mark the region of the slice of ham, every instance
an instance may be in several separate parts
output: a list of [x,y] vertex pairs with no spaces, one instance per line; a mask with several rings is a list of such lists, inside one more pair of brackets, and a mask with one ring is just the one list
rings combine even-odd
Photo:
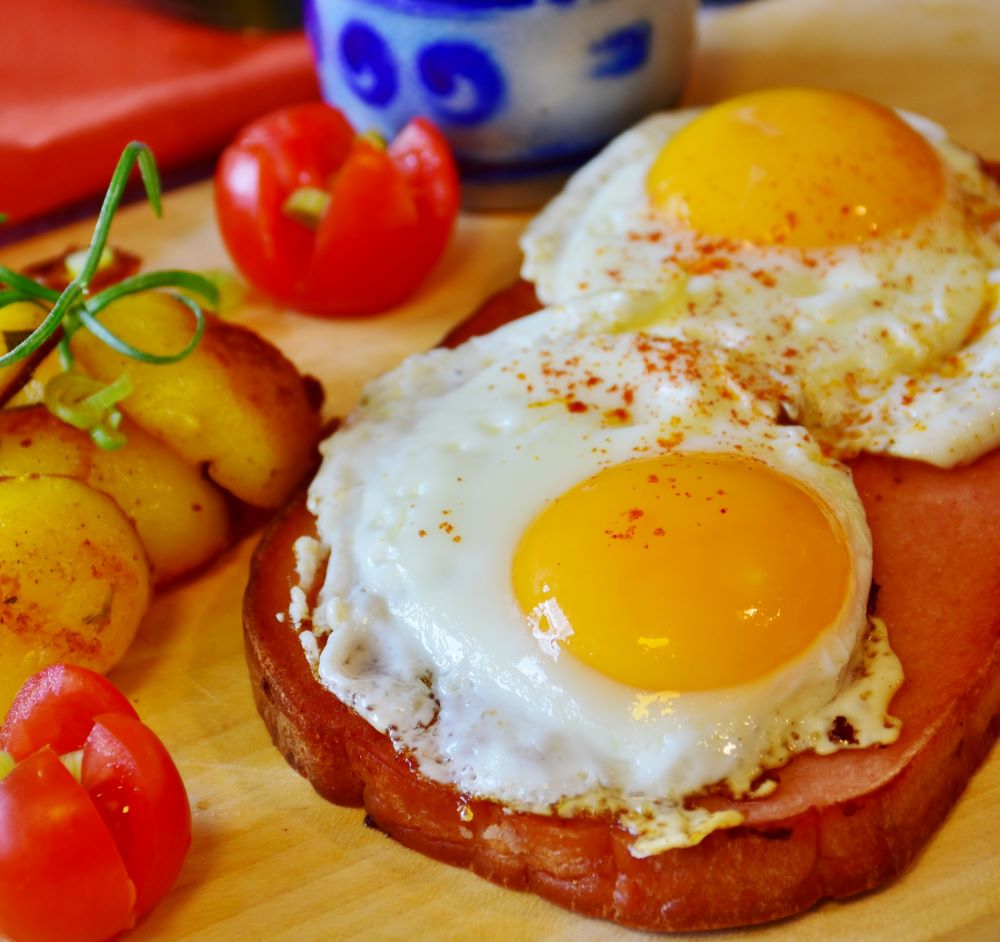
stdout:
[[286,610],[294,576],[293,541],[315,531],[302,501],[291,506],[272,526],[255,555],[244,613],[246,649],[257,705],[277,746],[322,796],[340,804],[363,805],[373,823],[405,845],[516,889],[529,889],[570,908],[644,929],[693,930],[748,924],[796,913],[824,897],[842,897],[878,886],[905,868],[950,808],[1000,732],[1000,455],[998,451],[963,469],[944,471],[901,460],[863,457],[851,466],[874,533],[877,615],[885,619],[907,677],[891,708],[903,721],[902,737],[891,747],[798,758],[776,774],[780,785],[769,798],[738,804],[747,816],[743,826],[713,833],[697,846],[638,860],[628,852],[629,837],[609,820],[591,817],[564,819],[507,811],[494,802],[466,799],[450,788],[429,781],[378,732],[315,681],[295,631],[274,616]]
[[[743,826],[711,833],[700,845],[640,859],[629,854],[630,837],[607,818],[585,816],[567,819],[512,812],[489,800],[471,800],[423,777],[406,755],[315,681],[295,630],[274,616],[288,610],[289,590],[295,578],[292,544],[300,534],[314,535],[314,524],[301,499],[275,521],[256,552],[243,612],[247,657],[257,706],[278,748],[323,796],[339,804],[363,805],[371,822],[403,844],[512,888],[530,890],[571,909],[642,929],[684,931],[747,925],[798,913],[825,897],[846,897],[881,885],[905,869],[953,805],[1000,732],[1000,450],[965,468],[947,471],[903,460],[863,456],[850,465],[873,533],[877,615],[885,620],[907,677],[891,706],[904,725],[899,740],[890,747],[844,751],[823,758],[806,753],[775,773],[779,787],[767,798],[739,803],[707,798],[703,804],[736,806],[745,816]],[[485,313],[447,339],[458,342],[533,309],[531,288],[523,284],[486,305]]]

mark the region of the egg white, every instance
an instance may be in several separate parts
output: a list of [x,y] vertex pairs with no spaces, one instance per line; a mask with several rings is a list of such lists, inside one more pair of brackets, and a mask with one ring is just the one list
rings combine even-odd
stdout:
[[[695,842],[715,827],[738,823],[738,815],[685,811],[684,798],[721,782],[737,795],[748,791],[762,768],[782,762],[800,748],[835,749],[827,733],[835,716],[847,716],[863,745],[894,740],[897,730],[885,711],[902,675],[882,632],[869,633],[866,608],[871,572],[871,543],[862,506],[846,469],[827,458],[803,428],[779,424],[781,385],[739,355],[673,335],[651,341],[673,366],[652,370],[642,349],[651,342],[628,326],[648,319],[660,303],[656,297],[611,293],[535,315],[459,347],[413,357],[369,386],[359,407],[323,446],[323,465],[309,491],[308,504],[318,523],[319,540],[301,555],[329,554],[317,608],[293,616],[321,682],[414,758],[423,774],[471,796],[494,798],[511,807],[554,813],[609,809],[637,836],[632,852],[641,855]],[[566,654],[553,658],[532,634],[514,598],[510,566],[521,534],[546,503],[603,467],[669,448],[731,452],[757,458],[811,488],[842,526],[853,556],[852,590],[838,621],[797,660],[752,684],[702,693],[637,690],[610,679]],[[622,402],[623,383],[633,390],[627,418],[608,418]],[[571,396],[585,401],[586,410],[568,409]]]
[[[665,142],[699,112],[690,110],[652,116],[618,138],[581,170],[528,227],[522,238],[524,277],[534,282],[541,301],[550,304],[609,289],[652,290],[664,300],[657,320],[707,341],[745,352],[783,371],[796,402],[794,414],[841,454],[885,452],[948,466],[971,460],[1000,443],[1000,334],[996,284],[1000,278],[1000,188],[983,173],[976,157],[949,140],[941,127],[917,115],[901,115],[932,145],[946,172],[946,197],[937,210],[907,233],[838,248],[810,249],[735,244],[722,248],[660,215],[650,203],[644,186],[648,170]],[[959,421],[942,418],[941,389],[953,405],[961,405]]]

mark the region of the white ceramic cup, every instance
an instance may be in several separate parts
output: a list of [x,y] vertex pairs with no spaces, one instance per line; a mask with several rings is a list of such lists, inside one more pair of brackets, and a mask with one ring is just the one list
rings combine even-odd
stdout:
[[359,130],[375,129],[390,138],[414,115],[426,115],[442,129],[451,143],[461,171],[466,204],[480,207],[537,205],[574,169],[600,149],[608,140],[647,113],[675,104],[686,78],[693,40],[696,0],[306,0],[305,19],[324,96],[343,111]]

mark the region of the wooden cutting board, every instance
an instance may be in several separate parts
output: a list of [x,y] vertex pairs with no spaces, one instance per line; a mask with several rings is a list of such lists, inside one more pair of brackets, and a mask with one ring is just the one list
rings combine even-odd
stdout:
[[[243,661],[240,606],[252,544],[250,537],[197,577],[158,596],[124,662],[111,674],[171,749],[189,788],[194,814],[194,845],[177,887],[129,937],[136,940],[309,940],[382,939],[633,940],[644,936],[570,914],[533,897],[506,891],[400,848],[363,825],[359,811],[328,806],[286,765],[271,744],[254,711]],[[926,114],[948,126],[959,141],[1000,158],[1000,109],[995,101],[1000,82],[1000,4],[990,0],[759,0],[744,7],[705,14],[688,99],[696,104],[762,85],[813,84],[849,89]],[[706,935],[714,942],[733,939],[858,940],[995,940],[1000,938],[1000,758],[996,752],[974,779],[953,813],[909,871],[891,887],[848,902],[823,904],[802,917],[764,928]],[[364,381],[413,351],[431,346],[483,298],[515,277],[519,261],[516,238],[527,217],[522,215],[463,217],[456,240],[430,283],[411,304],[380,318],[354,322],[310,320],[254,301],[238,315],[324,383],[330,415],[349,409]],[[210,183],[170,194],[160,223],[141,205],[124,210],[113,231],[113,241],[141,254],[147,267],[228,268],[212,216]],[[14,267],[88,239],[89,222],[7,248],[0,257]]]

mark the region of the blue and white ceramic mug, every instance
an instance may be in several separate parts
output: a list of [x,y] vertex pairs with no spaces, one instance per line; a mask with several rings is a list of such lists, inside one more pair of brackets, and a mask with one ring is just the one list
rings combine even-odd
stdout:
[[466,203],[477,206],[538,204],[572,170],[619,132],[647,113],[676,103],[686,76],[692,42],[696,0],[306,0],[306,23],[325,99],[342,109],[359,130],[373,128],[390,138],[414,115],[428,115],[450,139],[462,173]]

